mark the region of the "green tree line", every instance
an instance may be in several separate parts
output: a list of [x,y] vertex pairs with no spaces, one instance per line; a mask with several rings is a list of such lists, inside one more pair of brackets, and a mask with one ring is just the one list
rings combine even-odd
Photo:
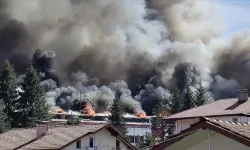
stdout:
[[50,108],[45,99],[45,93],[44,89],[40,84],[40,78],[35,68],[31,65],[27,68],[25,74],[24,81],[20,86],[16,82],[16,74],[13,67],[10,62],[6,60],[3,65],[0,71],[0,133],[4,132],[11,128],[23,128],[30,127],[34,126],[36,121],[41,120],[48,120],[50,117],[49,112]]
[[[208,91],[200,82],[199,86],[194,89],[193,90],[189,84],[187,84],[187,85],[184,91],[185,92],[180,92],[180,91],[176,86],[172,91],[170,97],[166,100],[165,107],[169,113],[170,114],[174,114],[196,107],[209,103],[210,99],[210,96]],[[158,109],[157,107],[156,109]]]
[[160,98],[156,99],[156,103],[155,107],[153,111],[155,117],[152,123],[152,126],[154,130],[159,130],[161,131],[159,136],[161,141],[165,140],[166,137],[172,135],[175,128],[175,126],[174,122],[167,121],[163,118],[166,116],[164,116],[166,112],[170,115],[174,114],[193,108],[203,105],[210,102],[210,96],[208,90],[200,83],[196,88],[192,89],[192,88],[188,83],[185,88],[184,92],[181,92],[179,88],[175,87],[170,91],[171,93],[169,98],[165,99]]

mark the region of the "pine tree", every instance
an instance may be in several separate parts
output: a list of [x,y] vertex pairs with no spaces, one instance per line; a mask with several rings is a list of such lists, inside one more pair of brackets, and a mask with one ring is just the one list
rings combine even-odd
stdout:
[[161,98],[157,98],[155,108],[154,107],[153,112],[155,116],[152,122],[152,126],[154,130],[160,130],[160,135],[159,135],[162,141],[165,139],[166,131],[165,133],[166,124],[164,118],[163,118],[167,108],[166,107],[164,103],[164,100]]
[[121,130],[124,135],[127,133],[127,129],[126,124],[123,117],[124,111],[124,109],[120,101],[118,94],[116,92],[115,98],[112,105],[110,110],[111,114],[109,118],[109,119],[113,125],[117,127],[117,128]]
[[163,116],[166,110],[166,107],[163,99],[161,98],[157,98],[155,108],[153,110],[154,115],[158,117],[159,117]]
[[19,95],[21,95],[20,102],[20,109],[22,114],[22,118],[21,127],[27,127],[34,126],[36,120],[45,120],[49,119],[49,107],[45,100],[44,95],[44,90],[42,86],[40,84],[40,79],[36,71],[33,66],[30,66],[27,70],[25,74],[24,83],[22,84],[22,88],[23,92]]
[[4,132],[8,129],[9,125],[6,121],[7,117],[7,116],[3,111],[4,105],[2,101],[0,101],[0,134]]
[[184,94],[183,104],[182,111],[190,109],[196,106],[195,103],[195,99],[194,94],[190,86],[191,85],[187,85],[186,90]]
[[210,98],[206,88],[200,83],[200,84],[196,91],[195,98],[195,102],[196,106],[200,106],[205,104],[208,103],[208,102]]
[[42,86],[38,86],[39,89],[37,90],[41,92],[39,93],[41,97],[37,99],[34,103],[35,108],[34,112],[34,116],[36,120],[44,121],[44,120],[46,121],[50,119],[51,117],[51,115],[49,113],[50,107],[46,101],[45,96],[44,97],[45,93],[44,90]]
[[169,99],[169,105],[168,103],[169,107],[168,105],[169,112],[170,114],[174,114],[180,112],[182,110],[183,106],[183,96],[179,89],[176,86],[173,90],[171,95]]
[[12,66],[8,60],[6,60],[3,65],[0,74],[0,100],[2,100],[4,105],[3,111],[7,116],[5,122],[9,122],[13,127],[15,124],[16,119],[17,121],[17,116],[15,112],[15,105],[19,95],[18,94],[17,90],[16,77],[13,66]]

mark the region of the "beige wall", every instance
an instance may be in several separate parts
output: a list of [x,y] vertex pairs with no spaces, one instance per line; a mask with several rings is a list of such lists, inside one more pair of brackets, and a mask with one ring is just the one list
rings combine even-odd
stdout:
[[215,132],[210,130],[211,131],[201,129],[200,130],[192,134],[187,136],[170,146],[164,149],[165,150],[249,150],[250,148],[234,140]]
[[[92,136],[94,136],[94,144],[96,147],[96,149],[95,150],[112,150],[114,147],[114,150],[115,150],[116,142],[116,136],[111,136],[110,132],[105,129],[106,130],[102,130],[95,134],[89,135],[81,139],[81,149],[83,150],[93,150],[95,149],[88,149],[89,145],[89,138]],[[80,149],[76,149],[76,142],[63,149],[64,150],[80,150]],[[120,142],[121,148],[121,150],[127,150],[127,148],[124,143]]]
[[[190,127],[190,125],[198,121],[198,119],[185,119],[183,120],[177,120],[176,123],[176,132],[174,133],[178,133],[183,130]],[[243,123],[250,123],[250,119],[249,117],[241,116],[225,116],[221,117],[212,117],[210,118],[216,119],[228,121],[233,121],[233,118],[237,118],[238,122]]]
[[[232,139],[226,137],[220,134],[214,134],[210,139],[210,149],[213,150],[249,150],[250,148]],[[183,150],[209,150],[209,144],[208,139],[206,139],[197,144]]]
[[178,133],[183,130],[190,127],[190,125],[200,120],[196,119],[185,119],[183,120],[177,120],[176,123],[176,133]]

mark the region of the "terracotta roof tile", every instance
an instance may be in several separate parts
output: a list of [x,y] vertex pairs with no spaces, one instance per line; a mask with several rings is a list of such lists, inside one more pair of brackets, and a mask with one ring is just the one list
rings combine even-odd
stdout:
[[176,114],[170,115],[172,116],[167,117],[167,119],[174,119],[172,120],[179,119],[190,118],[206,116],[205,117],[213,116],[230,115],[246,114],[250,113],[250,99],[247,101],[243,103],[239,103],[238,100],[239,99],[222,99],[224,100],[219,100],[212,103],[208,104],[198,107],[187,110]]

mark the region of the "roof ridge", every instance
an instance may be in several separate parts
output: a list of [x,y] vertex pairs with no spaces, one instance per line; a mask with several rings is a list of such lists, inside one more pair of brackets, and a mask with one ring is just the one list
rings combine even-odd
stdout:
[[176,115],[187,112],[188,111],[198,108],[200,108],[214,103],[222,100],[226,100],[225,99],[221,99],[221,100],[212,101],[211,103],[207,103],[203,105],[197,106],[199,107],[194,107],[190,109],[185,110],[171,115],[166,118],[168,118],[172,116]]
[[7,130],[7,131],[1,134],[7,133],[6,132],[15,131],[25,130],[30,129],[35,129],[35,127],[30,127],[26,128],[12,128],[9,130]]
[[222,122],[222,123],[226,123],[234,125],[246,126],[250,126],[248,123],[244,123],[238,122],[236,123],[228,120],[224,120],[211,118],[205,118],[204,116],[205,119],[213,123]]
[[[193,108],[182,111],[175,114],[173,114],[167,117],[171,117],[171,116],[186,112],[187,111],[193,110],[194,109],[203,107],[214,103],[220,101],[234,100],[238,99],[236,98],[224,98],[226,99],[221,99],[214,101],[213,101],[209,103],[207,103],[203,105],[201,105],[197,107],[193,107]],[[249,99],[250,99],[250,98],[249,97]]]
[[[246,109],[250,107],[250,99],[248,102],[240,104],[238,104],[238,100],[234,98],[232,99],[222,99],[215,101],[211,101],[213,102],[209,103],[196,107],[183,111],[176,113],[166,117],[167,120],[177,120],[194,118],[198,118],[204,116],[210,117],[221,116],[243,115],[250,113],[249,109]],[[232,109],[230,108],[233,107]],[[206,110],[208,111],[203,111]],[[241,108],[242,106],[242,110]]]

